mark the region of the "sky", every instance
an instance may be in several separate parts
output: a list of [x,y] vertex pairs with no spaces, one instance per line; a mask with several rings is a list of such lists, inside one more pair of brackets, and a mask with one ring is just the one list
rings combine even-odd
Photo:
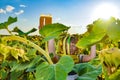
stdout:
[[[46,14],[46,15],[50,14],[52,15],[53,23],[61,23],[67,26],[69,26],[71,27],[69,31],[69,33],[73,34],[76,33],[82,34],[83,33],[86,31],[86,26],[91,23],[99,17],[97,17],[93,16],[97,14],[101,15],[102,13],[102,15],[106,13],[105,11],[98,12],[96,14],[96,7],[97,9],[97,11],[101,11],[97,8],[99,5],[104,4],[109,4],[114,5],[117,9],[117,14],[120,14],[120,5],[119,7],[120,1],[118,0],[0,0],[0,23],[7,21],[7,20],[9,16],[16,17],[18,18],[18,21],[15,23],[9,26],[10,31],[11,30],[16,26],[25,32],[33,28],[37,28],[38,30],[39,23],[39,19],[41,14]],[[9,34],[5,31],[7,30],[0,30],[0,34]],[[39,34],[39,31],[36,31],[36,32],[32,34]],[[111,9],[109,10],[113,12],[109,12],[110,13],[115,12],[115,11]],[[118,15],[117,15],[118,19],[120,16]],[[105,15],[106,17],[108,13]],[[102,7],[103,9],[105,8],[103,7]]]

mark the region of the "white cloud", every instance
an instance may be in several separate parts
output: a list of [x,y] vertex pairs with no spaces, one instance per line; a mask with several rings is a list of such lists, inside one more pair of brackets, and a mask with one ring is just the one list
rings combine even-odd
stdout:
[[54,19],[54,22],[58,22],[61,21],[61,18],[57,17],[59,18]]
[[20,10],[20,11],[14,13],[17,15],[19,15],[24,13],[24,10]]
[[4,13],[5,15],[6,13],[6,11],[5,10],[1,8],[0,10],[0,14]]
[[26,7],[26,5],[20,4],[22,5],[18,5],[21,7]]
[[62,19],[60,18],[56,18],[56,21],[60,21]]
[[6,8],[7,13],[8,12],[12,12],[15,8],[13,6],[7,5]]
[[[0,8],[0,14],[5,14],[9,12],[14,12],[12,11],[16,8],[10,5],[7,5],[5,9]],[[19,15],[24,13],[24,10],[20,10],[17,12],[14,13],[17,15]],[[21,7],[25,7],[27,6],[20,4],[22,5],[18,5]]]

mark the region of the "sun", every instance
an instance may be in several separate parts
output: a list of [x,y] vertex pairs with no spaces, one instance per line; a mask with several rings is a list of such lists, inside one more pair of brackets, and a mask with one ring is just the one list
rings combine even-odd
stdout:
[[101,4],[97,6],[96,5],[95,11],[94,9],[92,17],[95,19],[101,18],[104,19],[110,19],[108,18],[113,17],[117,18],[118,16],[118,10],[116,6],[112,4],[108,4],[104,3],[105,4]]

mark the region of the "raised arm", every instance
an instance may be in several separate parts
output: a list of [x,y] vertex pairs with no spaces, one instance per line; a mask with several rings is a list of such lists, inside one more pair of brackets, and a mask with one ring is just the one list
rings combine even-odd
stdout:
[[91,60],[96,57],[96,45],[92,45],[94,46],[91,46],[91,50],[89,55],[82,55],[82,56],[81,59],[82,57],[82,62],[87,62]]
[[55,54],[55,43],[54,39],[52,39],[48,41],[48,49],[49,53],[51,53]]
[[55,52],[55,43],[54,39],[52,39],[48,41],[48,50],[51,55],[52,53],[54,57],[52,59],[53,62],[56,63],[58,62],[59,58],[59,57]]

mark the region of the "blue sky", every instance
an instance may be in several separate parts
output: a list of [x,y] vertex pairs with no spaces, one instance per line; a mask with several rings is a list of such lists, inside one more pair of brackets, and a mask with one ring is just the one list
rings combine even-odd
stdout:
[[[119,7],[120,1],[118,0],[0,0],[0,23],[6,21],[9,16],[18,17],[18,22],[17,22],[10,26],[10,29],[13,29],[13,27],[17,26],[24,31],[27,31],[33,28],[33,27],[38,29],[39,23],[39,18],[41,14],[51,14],[53,17],[53,23],[54,23],[58,22],[72,27],[69,31],[70,33],[79,32],[77,33],[82,33],[86,31],[86,26],[91,23],[95,20],[92,15],[96,7],[101,4],[105,3],[109,3],[115,5],[120,11],[120,5]],[[0,30],[0,34],[6,33],[6,31],[2,30],[1,32]],[[38,31],[35,33],[33,34],[38,34]],[[118,12],[120,12],[119,10]]]

